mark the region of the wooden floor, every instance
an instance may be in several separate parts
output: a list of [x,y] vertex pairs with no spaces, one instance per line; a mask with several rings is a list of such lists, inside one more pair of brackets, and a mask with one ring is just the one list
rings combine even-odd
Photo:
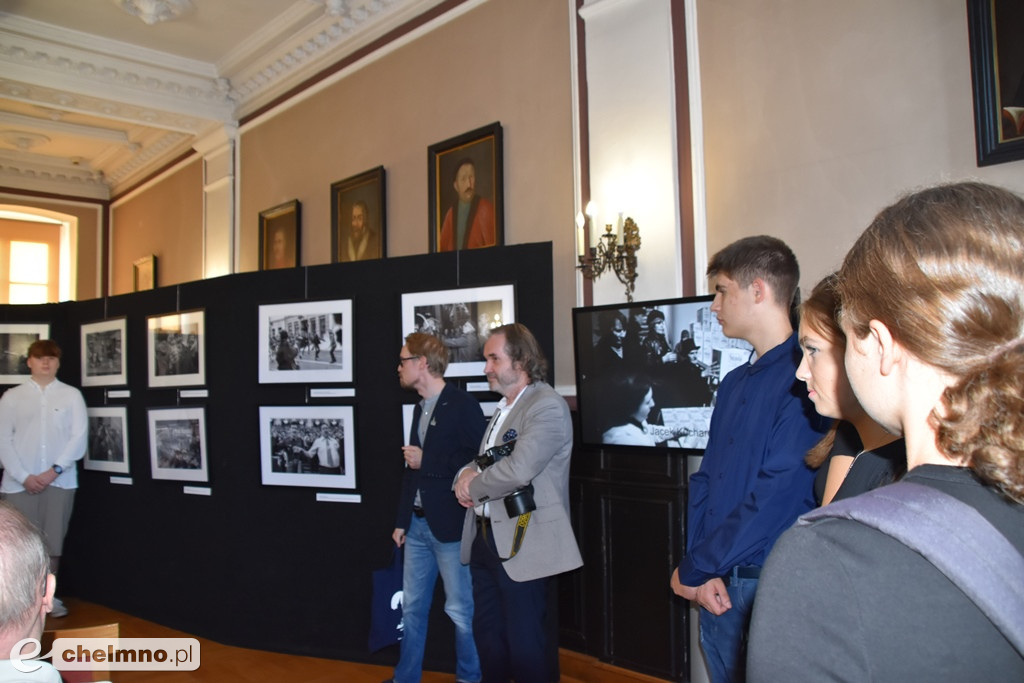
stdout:
[[[289,655],[227,646],[199,637],[201,660],[199,670],[188,672],[160,671],[117,671],[110,674],[114,683],[263,683],[267,681],[294,683],[379,683],[392,676],[392,668],[367,664]],[[126,638],[179,637],[196,637],[98,605],[66,597],[69,615],[63,618],[47,620],[46,629],[73,628],[118,622],[121,636]],[[562,683],[578,682],[597,683],[659,683],[659,679],[610,666],[588,656],[561,650]],[[423,672],[422,683],[450,683],[455,680],[453,673]]]
[[[190,672],[158,671],[118,671],[110,673],[114,683],[261,683],[268,681],[298,683],[379,683],[392,676],[392,669],[388,667],[282,654],[227,646],[199,637],[201,657],[199,670]],[[120,626],[120,636],[128,638],[175,637],[195,637],[178,631],[98,605],[70,598],[65,598],[70,615],[58,619],[48,618],[45,629],[60,629],[118,622]],[[424,672],[423,683],[452,683],[455,675]]]

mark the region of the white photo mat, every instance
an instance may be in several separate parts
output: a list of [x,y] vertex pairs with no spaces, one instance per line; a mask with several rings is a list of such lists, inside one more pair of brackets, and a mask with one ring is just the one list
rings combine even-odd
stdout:
[[151,316],[147,318],[148,360],[148,386],[153,387],[191,386],[205,384],[205,315],[203,309],[170,314]]
[[[491,329],[515,321],[515,288],[513,284],[402,294],[401,326],[403,339],[412,332],[425,332],[439,337],[450,347],[451,357],[445,377],[479,376],[483,374],[485,365],[482,353],[483,344]],[[456,343],[462,344],[467,337],[472,347],[467,350],[465,346],[455,347]]]
[[[350,406],[324,406],[282,407],[260,406],[260,435],[262,484],[268,485],[311,487],[327,489],[356,489],[354,408]],[[308,465],[313,443],[325,426],[330,437],[339,441],[340,473],[323,473],[308,471]]]
[[88,425],[88,448],[83,463],[84,469],[125,474],[130,473],[128,442],[127,407],[87,407]]
[[23,384],[30,376],[30,371],[25,363],[30,345],[36,341],[49,338],[49,325],[34,323],[2,323],[0,327],[0,385]]
[[127,384],[126,354],[126,318],[119,318],[93,323],[83,324],[81,328],[81,360],[82,386],[114,386]]
[[[353,334],[352,299],[264,305],[259,307],[258,340],[258,369],[259,383],[302,383],[331,382],[348,383],[353,381],[353,359],[352,344]],[[298,367],[288,369],[289,359]],[[292,347],[282,346],[282,342]]]
[[208,482],[208,457],[205,435],[205,408],[189,408],[149,409],[148,416],[151,470],[153,479],[177,480],[195,482]]

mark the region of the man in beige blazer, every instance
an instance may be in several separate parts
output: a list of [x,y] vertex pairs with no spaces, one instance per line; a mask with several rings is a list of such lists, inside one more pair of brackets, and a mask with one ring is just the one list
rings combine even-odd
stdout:
[[[533,334],[523,325],[514,323],[495,329],[484,346],[485,372],[491,389],[503,395],[479,449],[484,456],[491,448],[505,446],[505,455],[498,455],[489,466],[471,465],[458,472],[454,487],[459,502],[467,508],[461,543],[461,562],[470,564],[474,598],[474,634],[485,682],[545,683],[558,679],[557,664],[552,668],[549,655],[558,647],[547,635],[558,631],[550,628],[546,606],[549,577],[580,567],[583,563],[569,519],[568,484],[573,435],[571,419],[566,402],[544,380],[548,365]],[[506,498],[516,499],[519,509],[506,510]],[[520,489],[532,487],[532,506],[525,500],[531,497]]]

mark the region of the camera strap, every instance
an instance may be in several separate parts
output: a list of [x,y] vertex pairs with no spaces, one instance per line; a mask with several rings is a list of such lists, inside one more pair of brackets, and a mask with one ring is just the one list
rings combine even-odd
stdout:
[[514,532],[512,548],[509,558],[502,558],[503,561],[510,559],[516,555],[520,548],[527,529],[528,524],[531,518],[532,512],[529,512],[519,515]]
[[[500,561],[504,562],[513,558],[520,550],[532,513],[531,511],[518,516],[514,532],[511,552],[508,557],[503,557],[498,553],[495,545],[495,553]],[[481,530],[486,540],[490,523],[481,525]]]

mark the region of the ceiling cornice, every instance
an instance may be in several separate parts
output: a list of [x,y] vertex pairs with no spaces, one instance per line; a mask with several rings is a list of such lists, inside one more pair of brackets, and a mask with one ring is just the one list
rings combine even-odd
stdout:
[[[0,26],[0,61],[5,79],[37,84],[72,95],[91,96],[101,92],[104,98],[151,109],[161,109],[181,114],[216,120],[227,120],[235,116],[229,82],[213,75],[210,65],[107,40],[103,52],[69,46],[58,40],[49,40],[13,32],[5,17]],[[50,27],[50,34],[77,33]],[[23,19],[20,23],[30,23],[42,27],[48,25]],[[190,66],[196,69],[191,72],[184,69]],[[152,61],[140,61],[141,56]]]
[[152,173],[201,138],[219,129],[235,130],[240,119],[307,83],[336,63],[449,0],[309,0],[293,3],[215,64],[182,57],[49,24],[0,11],[0,97],[38,107],[108,119],[138,126],[127,146],[115,141],[102,157],[104,171],[52,163],[54,159],[40,155],[0,153],[0,175],[8,186],[23,187],[7,177],[71,183],[70,193],[78,192],[94,183],[108,187],[109,197]]
[[[291,15],[283,15],[274,25],[269,25],[267,33],[279,32],[269,39],[266,35],[254,36],[254,41],[241,46],[225,59],[222,72],[230,81],[237,105],[236,115],[240,119],[279,97],[333,64],[416,17],[441,4],[445,0],[369,0],[332,3],[327,1],[316,18],[290,31],[286,25]],[[267,41],[275,41],[273,50],[266,51]]]
[[0,186],[9,188],[78,196],[105,200],[110,198],[110,189],[103,177],[99,177],[90,169],[76,166],[70,162],[64,163],[49,161],[40,161],[36,156],[7,150],[0,153]]

